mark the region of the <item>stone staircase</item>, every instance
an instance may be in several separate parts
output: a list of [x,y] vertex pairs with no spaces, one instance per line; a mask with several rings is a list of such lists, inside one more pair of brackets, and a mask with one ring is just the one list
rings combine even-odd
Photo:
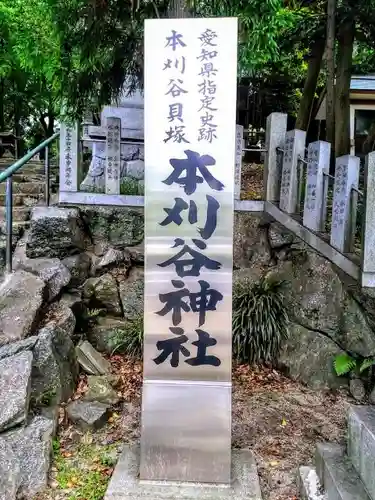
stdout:
[[316,445],[315,467],[301,467],[299,471],[299,480],[301,500],[375,500],[375,408],[368,406],[352,406],[349,411],[348,420],[348,438],[347,447],[326,443]]
[[[38,204],[43,204],[45,199],[45,171],[44,162],[36,160],[32,160],[22,167],[13,177],[13,244],[15,245],[19,239],[23,234],[29,223],[30,214],[32,207]],[[6,210],[5,206],[6,200],[6,182],[0,182],[0,273],[5,264],[6,244]],[[50,179],[51,192],[52,194],[57,182],[58,169],[56,165],[51,162],[50,169]],[[8,158],[6,159],[0,159],[0,174],[16,161]]]

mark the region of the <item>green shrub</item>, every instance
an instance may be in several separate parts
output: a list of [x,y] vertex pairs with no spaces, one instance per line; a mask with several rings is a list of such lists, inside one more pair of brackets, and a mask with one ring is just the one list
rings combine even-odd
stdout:
[[262,278],[258,283],[252,284],[246,281],[235,285],[233,292],[233,353],[239,362],[252,364],[273,362],[276,357],[282,340],[288,337],[288,316],[284,300],[283,289],[285,282],[268,278]]
[[116,334],[113,337],[114,348],[112,354],[119,353],[119,352],[124,353],[135,359],[142,359],[143,347],[143,337],[144,333],[143,328],[143,315],[139,315],[134,320],[130,320],[125,323],[123,328],[116,330]]
[[120,187],[120,194],[125,195],[144,195],[144,190],[142,186],[140,186],[137,180],[127,177],[126,177],[121,180]]

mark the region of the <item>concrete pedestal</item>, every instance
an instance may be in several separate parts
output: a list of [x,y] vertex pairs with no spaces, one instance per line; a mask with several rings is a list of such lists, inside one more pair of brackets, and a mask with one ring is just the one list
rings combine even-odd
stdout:
[[140,500],[220,500],[261,500],[261,494],[256,465],[253,455],[249,450],[233,450],[232,457],[232,474],[233,482],[231,486],[211,485],[196,483],[183,483],[151,482],[139,480],[139,463],[140,451],[138,446],[126,446],[117,465],[110,483],[104,500],[121,500],[125,499]]

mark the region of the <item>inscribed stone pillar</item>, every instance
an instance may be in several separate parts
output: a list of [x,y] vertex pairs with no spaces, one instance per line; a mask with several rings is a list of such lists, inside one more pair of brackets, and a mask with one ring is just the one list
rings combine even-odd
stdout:
[[233,18],[146,20],[145,25],[145,311],[144,370],[140,479],[229,484],[231,476],[231,363],[234,171],[237,67],[237,20]]

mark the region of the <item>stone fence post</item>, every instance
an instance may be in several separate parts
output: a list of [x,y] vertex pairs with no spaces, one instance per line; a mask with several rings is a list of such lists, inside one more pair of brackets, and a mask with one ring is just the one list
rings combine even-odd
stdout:
[[277,113],[272,113],[267,117],[266,132],[266,150],[264,168],[264,200],[266,201],[275,202],[279,200],[279,194],[281,174],[281,163],[279,159],[280,156],[277,151],[277,147],[282,147],[284,143],[287,126],[287,114]]
[[353,227],[353,217],[356,212],[356,203],[353,205],[352,188],[358,189],[359,173],[360,159],[354,156],[346,155],[336,159],[336,163],[334,187],[332,214],[332,219],[330,244],[340,252],[345,253],[350,251],[353,237],[352,231]]
[[61,123],[60,130],[60,191],[67,192],[77,192],[79,184],[79,171],[78,173],[80,154],[80,146],[79,142],[80,134],[80,130],[79,123],[77,122],[73,124]]
[[365,173],[364,204],[364,215],[362,241],[362,286],[369,287],[375,287],[375,152],[371,152],[366,158]]

